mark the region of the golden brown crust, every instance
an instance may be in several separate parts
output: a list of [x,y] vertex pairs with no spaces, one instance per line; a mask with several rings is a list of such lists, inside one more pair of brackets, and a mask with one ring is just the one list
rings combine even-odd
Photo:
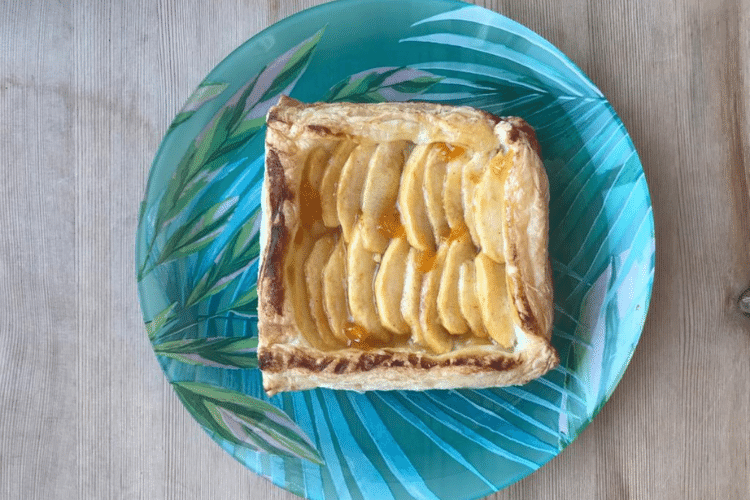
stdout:
[[523,122],[519,124],[520,119],[515,118],[506,122],[510,125],[509,136],[517,137],[510,147],[515,149],[520,160],[515,162],[506,180],[504,209],[506,218],[503,228],[505,232],[507,282],[519,321],[524,329],[549,340],[551,336],[553,303],[551,272],[548,256],[547,239],[538,236],[548,234],[548,213],[549,193],[548,180],[538,155],[533,152],[538,149],[534,132]]
[[[443,106],[429,103],[384,103],[375,105],[303,103],[283,96],[267,115],[266,170],[262,200],[261,259],[258,283],[259,305],[259,363],[267,393],[323,387],[357,390],[425,389],[463,387],[485,387],[521,384],[540,376],[557,364],[557,354],[549,343],[552,321],[552,289],[547,247],[548,215],[548,186],[533,130],[519,118],[502,119],[471,108]],[[342,139],[366,143],[409,141],[416,144],[439,142],[494,154],[488,167],[496,169],[486,188],[499,184],[505,194],[500,208],[507,287],[510,299],[516,342],[512,353],[489,341],[452,340],[455,349],[439,355],[411,341],[399,340],[392,345],[346,346],[335,340],[322,340],[290,294],[300,285],[297,270],[305,266],[298,248],[311,246],[300,229],[307,210],[302,180],[307,155],[312,148],[322,148],[330,153]],[[317,231],[328,231],[316,222]]]
[[283,345],[268,349],[259,350],[259,364],[263,372],[264,388],[269,395],[284,391],[292,391],[323,387],[360,391],[373,390],[420,390],[464,387],[481,388],[523,384],[543,375],[557,364],[557,354],[547,342],[535,341],[520,353],[513,354],[497,351],[495,347],[486,346],[446,355],[436,356],[421,351],[409,352],[403,349],[376,349],[365,351],[351,348],[333,352]]

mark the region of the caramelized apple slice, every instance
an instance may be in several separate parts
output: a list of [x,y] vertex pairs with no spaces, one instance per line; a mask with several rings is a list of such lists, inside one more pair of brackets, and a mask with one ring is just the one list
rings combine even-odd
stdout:
[[443,205],[446,218],[448,225],[452,228],[460,227],[465,225],[464,220],[462,197],[462,173],[464,165],[460,160],[455,160],[448,163],[446,167],[446,171],[445,184],[443,192]]
[[320,334],[309,312],[309,302],[305,276],[305,263],[312,249],[314,240],[305,236],[301,230],[297,230],[295,234],[295,246],[290,247],[287,255],[288,265],[284,268],[285,278],[289,284],[290,298],[294,305],[295,319],[303,336],[313,347],[324,350],[329,348],[327,340]]
[[437,307],[437,299],[440,281],[448,248],[444,243],[439,249],[435,258],[433,269],[426,273],[423,280],[420,298],[420,311],[419,320],[423,335],[423,344],[437,354],[442,354],[451,350],[453,346],[453,340],[448,332],[440,323],[439,315]]
[[[480,242],[477,233],[475,225],[475,201],[474,199],[476,188],[482,177],[482,174],[487,165],[488,159],[488,155],[483,153],[481,154],[477,153],[473,159],[464,166],[462,173],[462,203],[464,220],[468,229],[475,246],[480,246]],[[499,210],[500,206],[495,209]]]
[[409,333],[409,326],[404,319],[401,310],[401,301],[404,289],[404,279],[409,251],[409,245],[405,238],[394,238],[389,244],[383,256],[375,281],[375,295],[378,311],[382,325],[394,333],[401,334]]
[[438,143],[438,145],[432,147],[428,156],[427,161],[424,167],[424,193],[426,212],[433,231],[435,241],[439,241],[447,235],[449,228],[444,208],[443,197],[443,192],[446,175],[446,156],[444,152],[445,145]]
[[346,253],[343,238],[340,237],[323,269],[323,302],[330,329],[334,335],[341,343],[348,344],[348,339],[344,329],[348,319],[346,279]]
[[447,243],[449,245],[440,282],[437,300],[437,307],[441,323],[451,334],[465,334],[469,327],[461,312],[459,302],[459,274],[461,264],[474,258],[475,250],[467,233],[454,240]]
[[344,165],[338,182],[336,198],[338,216],[344,238],[347,243],[351,240],[353,230],[360,213],[363,187],[367,174],[369,163],[375,149],[375,144],[360,144],[354,149]]
[[502,230],[503,218],[504,189],[506,174],[509,166],[512,166],[513,158],[513,150],[506,153],[499,153],[490,163],[486,169],[479,184],[477,185],[475,195],[474,214],[473,218],[482,251],[496,262],[501,263],[505,262],[504,251],[504,242]]
[[476,289],[483,321],[489,335],[493,339],[503,348],[512,349],[515,341],[505,277],[505,266],[496,262],[484,253],[480,252],[475,259],[476,273]]
[[380,220],[383,214],[393,210],[397,199],[406,145],[406,141],[395,141],[379,144],[370,162],[362,196],[362,235],[365,248],[371,252],[382,254],[388,245],[388,239],[380,227]]
[[404,285],[403,294],[401,300],[401,312],[404,320],[411,329],[412,333],[412,341],[416,344],[423,344],[423,335],[419,320],[420,304],[420,297],[424,273],[419,268],[419,255],[420,251],[412,247],[409,250],[406,262],[406,268],[404,276]]
[[355,323],[359,324],[373,337],[383,341],[390,341],[391,335],[381,324],[377,310],[373,290],[373,285],[378,265],[375,259],[375,254],[365,249],[362,235],[361,224],[356,224],[347,251],[347,287],[350,311]]
[[474,335],[478,337],[487,337],[487,333],[482,320],[480,305],[477,297],[476,282],[476,274],[474,260],[464,261],[460,266],[458,285],[458,300],[461,313]]
[[402,220],[407,238],[411,246],[419,250],[435,250],[435,241],[426,211],[423,191],[425,162],[431,149],[426,143],[415,146],[405,165],[401,178],[401,184],[398,197],[398,202]]
[[326,226],[331,227],[338,227],[340,223],[337,210],[337,187],[342,170],[353,149],[356,147],[356,143],[350,140],[345,139],[340,142],[333,152],[328,161],[321,179],[319,188],[321,203],[323,221]]
[[309,308],[314,322],[320,335],[323,340],[333,341],[335,338],[332,333],[327,317],[324,302],[323,270],[328,261],[335,244],[335,239],[333,235],[325,235],[316,241],[305,263],[305,278],[308,295]]

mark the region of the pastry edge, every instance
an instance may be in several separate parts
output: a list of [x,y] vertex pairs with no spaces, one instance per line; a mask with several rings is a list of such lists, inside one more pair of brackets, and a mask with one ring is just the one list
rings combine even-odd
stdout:
[[523,351],[516,353],[506,353],[493,346],[474,346],[458,352],[438,356],[420,352],[411,352],[401,348],[374,349],[366,351],[351,348],[330,352],[290,345],[278,344],[259,351],[259,364],[263,372],[263,386],[269,397],[279,392],[306,390],[318,387],[363,392],[373,390],[417,390],[467,388],[485,388],[524,384],[543,375],[556,366],[559,360],[556,352],[549,343],[537,337],[527,336],[528,345]]

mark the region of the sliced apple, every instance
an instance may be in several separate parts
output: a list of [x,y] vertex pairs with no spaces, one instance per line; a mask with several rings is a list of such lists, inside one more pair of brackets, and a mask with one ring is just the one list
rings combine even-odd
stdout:
[[452,334],[457,335],[465,333],[470,328],[462,315],[459,303],[459,280],[460,266],[465,262],[473,259],[475,255],[475,249],[467,233],[461,237],[448,243],[448,248],[443,271],[440,279],[439,290],[437,298],[437,306],[441,324]]
[[486,337],[487,333],[482,318],[480,306],[477,296],[476,283],[476,274],[474,260],[462,262],[459,270],[458,295],[459,308],[469,327],[475,336],[482,337]]
[[401,310],[401,301],[404,290],[404,278],[406,271],[408,257],[410,246],[405,238],[394,238],[389,244],[382,258],[375,280],[375,295],[378,312],[382,325],[389,330],[398,334],[406,334],[410,331],[409,326],[404,319]]
[[323,165],[327,167],[329,157],[329,153],[326,149],[319,147],[312,150],[307,157],[305,174],[307,177],[311,185],[317,187],[320,185],[322,178],[326,169],[319,166]]
[[512,322],[506,283],[505,266],[496,262],[484,253],[480,252],[475,259],[476,273],[476,289],[483,321],[489,335],[493,339],[503,348],[512,349],[515,341],[515,336]]
[[333,334],[327,318],[324,301],[323,270],[329,260],[330,256],[335,244],[335,239],[333,235],[324,235],[316,241],[305,263],[305,276],[310,312],[321,338],[330,342],[336,338]]
[[428,155],[426,163],[424,167],[424,189],[423,187],[427,216],[432,228],[435,241],[438,242],[447,235],[450,229],[446,217],[443,200],[443,193],[446,175],[446,164],[445,155],[440,147],[432,147]]
[[414,343],[421,345],[423,342],[423,335],[419,320],[420,304],[420,297],[424,273],[419,270],[419,255],[420,251],[412,247],[409,250],[406,262],[406,268],[404,276],[404,287],[400,306],[402,315],[404,320],[411,329],[412,334],[411,338]]
[[481,181],[482,175],[487,166],[488,159],[488,155],[478,153],[473,159],[464,166],[462,173],[462,203],[464,220],[468,229],[475,246],[480,246],[480,242],[477,233],[475,225],[475,215],[474,208],[475,202],[474,198],[477,185]]
[[442,354],[451,350],[453,346],[453,339],[446,329],[441,325],[437,305],[437,299],[440,281],[448,248],[448,245],[441,245],[437,253],[433,269],[425,274],[420,295],[420,310],[419,321],[423,335],[423,344],[436,354]]
[[390,341],[392,334],[381,325],[376,305],[373,290],[373,284],[378,266],[374,253],[370,252],[365,248],[361,228],[361,224],[357,224],[353,230],[352,237],[347,250],[347,290],[350,312],[354,322],[360,325],[374,338],[384,341]]
[[380,220],[383,214],[393,211],[397,200],[402,169],[404,164],[404,155],[407,144],[405,141],[395,141],[379,144],[370,161],[362,195],[362,235],[365,248],[371,252],[378,253],[383,253],[390,242],[380,227]]
[[419,250],[435,250],[435,241],[430,223],[426,211],[423,191],[425,163],[430,151],[430,147],[427,143],[415,146],[405,165],[401,178],[401,184],[398,196],[399,209],[407,238],[411,246]]
[[327,263],[323,269],[323,302],[330,328],[334,336],[341,342],[347,345],[348,341],[344,328],[348,318],[346,279],[346,254],[343,239],[339,238],[338,242],[333,249]]
[[443,192],[443,206],[447,222],[451,229],[465,225],[463,212],[462,191],[462,173],[464,164],[460,159],[449,162],[446,167],[445,186]]
[[350,140],[343,139],[334,150],[328,161],[321,179],[319,188],[321,203],[323,221],[326,226],[331,227],[338,227],[340,224],[337,209],[337,187],[342,170],[353,149],[356,147],[356,143]]
[[331,347],[328,340],[318,330],[309,309],[310,304],[306,282],[305,269],[305,264],[310,254],[315,240],[305,235],[303,230],[298,229],[295,234],[295,244],[288,249],[288,264],[284,267],[285,280],[289,285],[289,298],[293,306],[295,319],[303,336],[307,339],[314,348],[325,350]]
[[336,196],[337,212],[343,235],[346,242],[351,240],[353,230],[361,210],[362,192],[367,174],[369,163],[375,149],[375,144],[359,144],[352,152],[343,167],[337,188]]
[[476,231],[482,251],[496,262],[501,263],[505,262],[504,252],[503,223],[503,209],[505,184],[507,165],[512,166],[513,154],[512,150],[507,153],[500,153],[493,159],[485,170],[475,192],[473,209],[473,217]]

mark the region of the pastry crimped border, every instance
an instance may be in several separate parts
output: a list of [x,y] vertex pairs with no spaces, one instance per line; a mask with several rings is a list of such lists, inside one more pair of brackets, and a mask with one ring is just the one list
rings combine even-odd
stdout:
[[[265,390],[270,395],[283,391],[325,387],[360,391],[402,389],[419,390],[437,388],[470,387],[475,388],[522,384],[542,375],[557,364],[559,358],[550,343],[552,316],[552,283],[547,249],[548,219],[548,181],[538,155],[539,149],[533,129],[520,118],[502,119],[474,108],[445,106],[431,103],[382,103],[377,105],[304,103],[282,96],[278,104],[270,109],[267,117],[266,166],[262,197],[261,254],[258,283],[260,337],[258,355]],[[414,347],[395,347],[364,350],[349,348],[325,352],[310,346],[296,324],[292,301],[284,299],[286,287],[284,268],[292,233],[300,222],[293,187],[299,184],[304,164],[298,153],[320,139],[337,135],[364,136],[376,141],[406,140],[458,144],[477,150],[514,151],[513,163],[504,175],[506,192],[502,207],[506,265],[506,279],[512,299],[512,314],[518,339],[517,352],[509,353],[494,345],[464,347],[442,355],[434,355]]]

